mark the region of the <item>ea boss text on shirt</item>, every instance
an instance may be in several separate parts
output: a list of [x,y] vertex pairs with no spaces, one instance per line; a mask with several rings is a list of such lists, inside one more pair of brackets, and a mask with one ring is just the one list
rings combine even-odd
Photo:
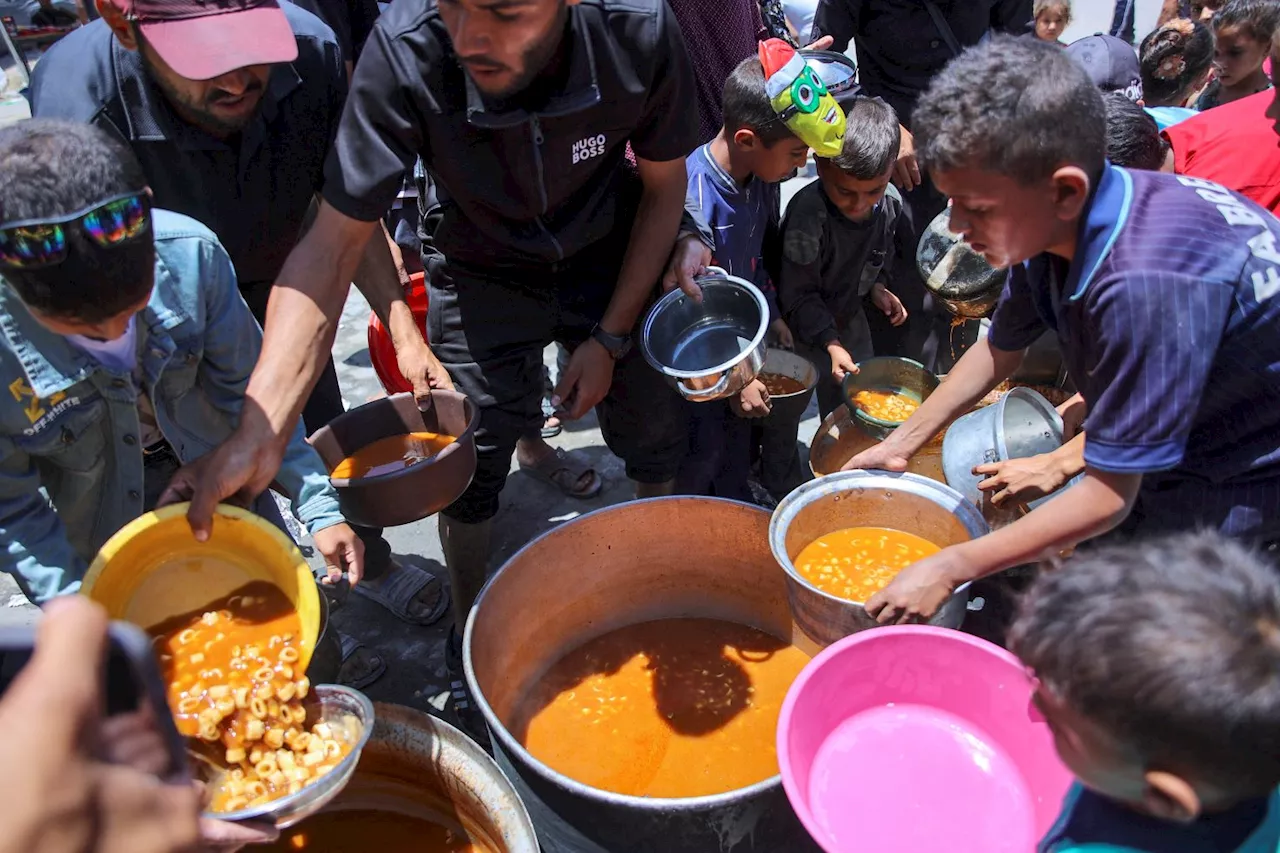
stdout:
[[574,143],[572,147],[572,163],[576,164],[582,161],[599,156],[605,153],[605,144],[606,138],[604,134],[584,138]]
[[1256,226],[1261,231],[1247,241],[1253,257],[1272,265],[1263,271],[1255,272],[1251,276],[1255,301],[1260,303],[1280,292],[1280,275],[1276,265],[1280,265],[1280,254],[1277,250],[1275,237],[1262,216],[1247,207],[1236,197],[1219,185],[1209,181],[1193,177],[1179,176],[1178,181],[1185,186],[1193,188],[1202,199],[1214,205],[1229,224],[1235,226]]

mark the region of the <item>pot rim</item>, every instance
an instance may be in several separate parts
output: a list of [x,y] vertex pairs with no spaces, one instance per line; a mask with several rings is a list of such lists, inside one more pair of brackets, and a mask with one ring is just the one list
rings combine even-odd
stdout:
[[[813,362],[796,352],[778,347],[767,347],[764,360],[766,364],[770,354],[775,353],[785,354],[804,361],[812,368],[812,376],[811,381],[805,383],[805,387],[801,391],[793,392],[789,394],[770,394],[770,400],[785,400],[795,398],[805,394],[813,392],[816,387],[819,377],[818,369]],[[763,362],[761,368],[757,375],[757,379],[760,374],[767,373]]]
[[[454,441],[434,456],[424,461],[398,470],[366,477],[350,478],[337,478],[329,475],[329,484],[336,489],[349,490],[381,485],[413,473],[429,469],[460,451],[453,449],[463,446],[473,437],[478,425],[480,414],[479,407],[467,396],[455,391],[440,390],[431,393],[455,394],[463,400],[464,412],[469,409],[470,413],[467,424],[462,433],[454,437]],[[403,396],[412,396],[412,392],[402,392],[363,404],[367,406],[392,401]]]
[[717,283],[745,290],[754,299],[760,312],[761,322],[749,345],[735,357],[718,365],[691,371],[679,370],[664,364],[654,356],[648,343],[652,326],[658,314],[678,301],[688,297],[681,289],[676,288],[662,296],[647,313],[641,331],[641,349],[643,356],[650,366],[664,376],[678,380],[713,376],[734,368],[762,346],[769,324],[769,309],[763,293],[754,285],[742,278],[717,272],[697,279],[699,286]]
[[[977,509],[952,488],[929,478],[909,472],[892,472],[879,469],[860,469],[829,474],[807,482],[786,496],[773,513],[769,527],[769,542],[772,553],[790,581],[798,583],[808,591],[836,604],[865,607],[865,603],[833,595],[816,587],[800,574],[787,554],[783,543],[785,531],[798,513],[816,500],[833,492],[855,491],[855,488],[838,488],[846,481],[851,481],[850,486],[869,489],[882,488],[887,484],[878,481],[889,479],[916,485],[924,489],[949,493],[956,503],[954,510],[966,529],[976,529],[981,531],[974,540],[990,533],[989,526]],[[952,598],[966,593],[973,581],[967,581],[952,591]]]
[[[780,772],[751,785],[716,794],[682,798],[637,796],[621,794],[590,786],[558,772],[533,756],[514,737],[497,717],[478,684],[472,661],[472,645],[477,617],[486,598],[509,564],[561,529],[557,526],[541,534],[522,547],[486,582],[468,616],[463,637],[463,663],[465,680],[493,738],[500,743],[504,751],[519,758],[545,780],[574,795],[592,798],[615,806],[646,811],[696,812],[732,804],[740,800],[757,796],[776,787],[780,790],[782,781]],[[673,497],[686,498],[695,496],[666,496],[634,500],[595,510],[572,520],[576,521],[621,511],[636,505],[667,501]],[[715,497],[696,497],[701,500],[742,507],[761,513],[768,513],[762,508],[745,502]]]

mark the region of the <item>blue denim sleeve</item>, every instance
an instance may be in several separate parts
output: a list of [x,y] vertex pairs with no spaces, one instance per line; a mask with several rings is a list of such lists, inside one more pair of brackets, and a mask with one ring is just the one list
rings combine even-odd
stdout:
[[[239,292],[232,264],[224,249],[216,243],[207,243],[201,279],[206,305],[206,323],[202,372],[206,393],[212,402],[238,422],[249,378],[261,349],[262,334],[257,322]],[[326,470],[318,454],[306,441],[300,420],[290,437],[277,479],[292,500],[295,513],[311,533],[344,521]]]
[[33,460],[6,438],[0,436],[0,540],[4,544],[0,556],[0,569],[14,577],[26,596],[38,604],[60,595],[77,591],[88,565],[73,548],[57,513],[40,492],[41,480]]

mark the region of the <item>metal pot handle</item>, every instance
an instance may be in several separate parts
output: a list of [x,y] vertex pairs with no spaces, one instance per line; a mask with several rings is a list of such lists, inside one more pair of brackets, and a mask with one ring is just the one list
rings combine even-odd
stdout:
[[725,269],[721,267],[708,265],[706,271],[703,275],[695,277],[695,281],[717,277],[729,278],[729,275]]
[[729,383],[731,371],[724,371],[720,379],[715,385],[710,388],[697,391],[691,391],[686,388],[683,380],[677,381],[675,387],[685,400],[692,402],[700,402],[700,400],[695,400],[692,395],[696,395],[700,397],[704,395],[710,395],[712,399],[722,394]]

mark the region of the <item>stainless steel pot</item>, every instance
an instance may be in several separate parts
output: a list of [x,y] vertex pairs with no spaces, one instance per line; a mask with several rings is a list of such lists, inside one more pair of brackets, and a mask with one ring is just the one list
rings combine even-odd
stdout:
[[764,363],[766,352],[765,336],[769,322],[768,306],[762,293],[751,283],[713,267],[710,275],[697,279],[703,295],[701,303],[695,302],[679,289],[667,293],[650,310],[642,326],[641,346],[644,357],[653,368],[661,373],[686,400],[704,402],[727,398],[737,393],[755,378]]
[[[348,786],[320,814],[348,811],[384,811],[436,822],[475,841],[481,849],[495,853],[539,853],[533,824],[511,784],[490,757],[459,730],[437,718],[403,706],[378,703],[373,731]],[[288,832],[277,843],[256,849],[265,853],[295,850]],[[382,850],[376,825],[369,827],[365,850]],[[323,839],[314,838],[308,849],[325,850]],[[305,820],[297,830],[310,831]]]
[[[1051,452],[1061,446],[1063,438],[1063,423],[1054,406],[1043,395],[1024,387],[1014,387],[994,404],[971,412],[957,419],[946,432],[942,447],[942,462],[947,484],[973,505],[987,511],[999,511],[990,504],[991,492],[982,492],[977,487],[983,476],[971,473],[975,466],[1014,458],[1023,458]],[[1053,496],[1049,496],[1030,503],[1033,508]]]
[[[769,526],[769,543],[775,558],[785,571],[789,601],[797,626],[816,643],[824,647],[841,638],[879,624],[866,613],[863,603],[849,601],[818,590],[800,575],[793,562],[807,545],[829,532],[859,526],[887,527],[915,534],[942,547],[977,538],[989,532],[988,526],[976,508],[947,486],[920,475],[879,471],[849,471],[829,475],[805,484],[786,497],[775,510]],[[961,585],[928,623],[941,627],[960,628],[966,611],[969,583]]]
[[699,616],[732,620],[802,644],[807,652],[817,651],[796,629],[786,600],[786,581],[768,551],[768,513],[756,507],[714,498],[675,497],[636,501],[593,512],[551,530],[515,554],[486,585],[468,619],[464,639],[465,676],[491,732],[496,760],[515,785],[535,824],[544,853],[686,853],[804,852],[818,850],[793,814],[777,776],[742,789],[705,797],[651,798],[621,795],[584,785],[549,768],[526,751],[508,729],[521,699],[549,665],[586,641],[620,627],[657,618]]

